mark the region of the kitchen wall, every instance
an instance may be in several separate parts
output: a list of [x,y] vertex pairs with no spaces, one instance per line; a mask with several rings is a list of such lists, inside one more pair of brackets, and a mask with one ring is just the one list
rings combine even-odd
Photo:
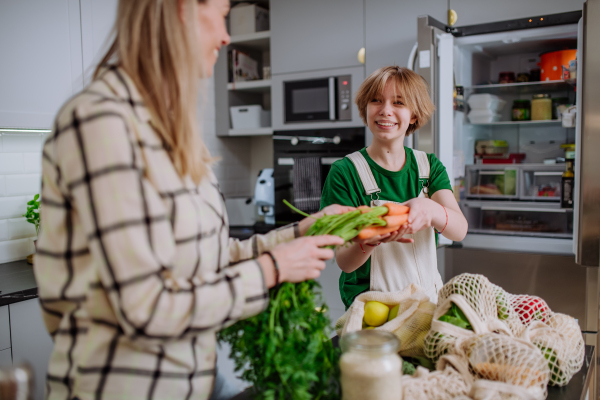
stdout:
[[3,134],[0,138],[0,263],[22,259],[33,252],[33,244],[30,238],[36,235],[34,226],[26,221],[22,216],[26,211],[26,204],[34,195],[40,191],[41,174],[41,146],[43,138],[40,134],[17,134],[13,135]]

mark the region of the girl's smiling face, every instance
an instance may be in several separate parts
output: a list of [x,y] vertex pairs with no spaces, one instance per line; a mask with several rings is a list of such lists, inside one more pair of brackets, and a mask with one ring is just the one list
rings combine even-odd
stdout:
[[376,138],[384,140],[394,140],[400,138],[404,139],[405,134],[410,124],[415,123],[417,119],[408,107],[404,103],[400,91],[394,81],[391,78],[386,84],[382,93],[370,100],[367,106],[367,117],[368,127]]

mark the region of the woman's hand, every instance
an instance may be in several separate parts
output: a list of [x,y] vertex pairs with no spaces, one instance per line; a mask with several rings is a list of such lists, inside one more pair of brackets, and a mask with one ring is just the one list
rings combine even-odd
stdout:
[[299,226],[300,231],[300,235],[303,236],[310,227],[315,223],[316,219],[320,218],[326,215],[332,215],[343,214],[357,209],[353,207],[340,205],[336,204],[332,204],[324,208],[320,211],[311,215],[311,217],[307,217],[300,221]]
[[407,225],[403,225],[396,231],[383,235],[379,235],[369,239],[364,239],[364,240],[356,238],[352,239],[352,242],[363,245],[375,245],[379,243],[399,242],[402,243],[411,243],[415,240],[408,238],[402,237],[408,233]]
[[300,282],[311,279],[315,279],[319,277],[321,272],[326,266],[325,261],[334,257],[334,252],[332,249],[320,248],[327,246],[336,246],[344,244],[344,240],[338,236],[326,235],[321,236],[305,237],[296,239],[290,242],[278,245],[271,252],[278,264],[280,272],[279,282],[275,282],[275,273],[271,258],[267,255],[260,256],[258,260],[263,268],[267,284],[270,288],[277,283],[286,282]]

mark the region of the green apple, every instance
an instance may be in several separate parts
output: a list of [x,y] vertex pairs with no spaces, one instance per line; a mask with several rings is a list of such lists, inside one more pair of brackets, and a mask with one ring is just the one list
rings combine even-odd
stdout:
[[399,308],[399,304],[392,307],[389,313],[388,320],[389,321],[395,318],[398,314]]

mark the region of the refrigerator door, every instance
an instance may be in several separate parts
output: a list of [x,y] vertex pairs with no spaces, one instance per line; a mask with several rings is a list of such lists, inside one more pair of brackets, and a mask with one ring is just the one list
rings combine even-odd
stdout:
[[600,26],[597,22],[600,18],[600,0],[589,0],[584,3],[583,17],[579,24],[578,50],[577,99],[577,145],[575,181],[575,220],[574,231],[576,247],[575,251],[577,263],[583,266],[598,267],[600,262],[600,159],[597,154],[600,147],[600,93],[597,76],[600,71],[600,54],[597,50],[597,39],[600,35]]

